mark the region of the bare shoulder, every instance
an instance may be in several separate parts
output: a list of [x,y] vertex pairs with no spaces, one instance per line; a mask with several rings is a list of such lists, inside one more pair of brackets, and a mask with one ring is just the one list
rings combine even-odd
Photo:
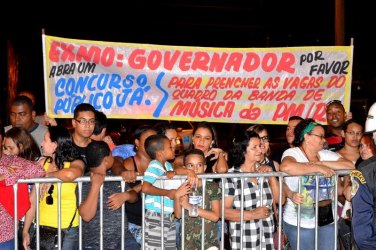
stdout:
[[126,158],[123,162],[123,165],[125,169],[130,170],[135,170],[135,167],[133,162],[132,157],[128,157],[130,158]]

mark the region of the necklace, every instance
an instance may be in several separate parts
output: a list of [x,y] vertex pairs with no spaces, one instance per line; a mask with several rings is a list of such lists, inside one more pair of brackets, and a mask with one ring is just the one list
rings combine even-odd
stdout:
[[[305,151],[303,147],[299,147],[302,152],[306,158],[307,158],[308,162],[312,162],[311,161]],[[319,155],[316,155],[318,161],[320,161]]]

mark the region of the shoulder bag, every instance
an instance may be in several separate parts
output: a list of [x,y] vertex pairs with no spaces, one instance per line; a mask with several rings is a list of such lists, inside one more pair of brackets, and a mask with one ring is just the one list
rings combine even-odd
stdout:
[[[40,226],[39,229],[40,249],[43,250],[50,250],[56,248],[58,248],[58,228],[51,227],[47,226]],[[35,248],[36,250],[36,230],[34,230],[34,232],[30,242],[30,249],[34,250]],[[69,231],[72,226],[75,217],[77,212],[77,208],[67,230]],[[65,234],[65,233],[62,229],[61,232],[61,247],[62,247]]]

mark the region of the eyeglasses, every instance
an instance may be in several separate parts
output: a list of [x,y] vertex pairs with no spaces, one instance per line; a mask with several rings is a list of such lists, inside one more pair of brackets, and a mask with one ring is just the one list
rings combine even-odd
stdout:
[[264,137],[260,137],[261,141],[265,142],[269,142],[270,141],[270,137],[268,136],[262,136]]
[[308,135],[312,135],[318,137],[322,140],[323,139],[325,139],[325,136],[323,135],[319,135],[311,133],[308,133]]
[[54,190],[54,185],[51,184],[51,185],[48,191],[49,196],[46,197],[46,204],[48,205],[52,205],[53,203],[53,199],[52,194]]
[[73,119],[76,121],[80,124],[83,125],[87,125],[87,123],[90,127],[91,126],[95,125],[96,122],[95,119],[86,120],[85,118],[80,118],[82,119]]
[[356,135],[357,136],[361,137],[363,134],[361,131],[346,131],[346,133],[351,135],[352,136]]
[[332,103],[333,105],[333,103],[342,105],[341,101],[339,100],[331,100],[326,104],[326,108],[328,108]]

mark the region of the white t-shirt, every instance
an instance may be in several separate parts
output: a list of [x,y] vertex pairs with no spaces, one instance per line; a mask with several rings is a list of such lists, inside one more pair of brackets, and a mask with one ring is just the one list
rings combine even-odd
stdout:
[[[301,194],[304,196],[305,200],[301,205],[301,227],[308,228],[315,228],[315,204],[316,181],[315,176],[302,176],[302,181]],[[332,199],[335,185],[334,177],[329,178],[321,177],[319,179],[319,200]],[[298,206],[291,200],[287,198],[285,209],[283,213],[283,219],[286,223],[297,226],[297,212]],[[288,156],[293,157],[298,162],[304,163],[309,161],[299,147],[287,149],[283,154],[282,160]],[[321,150],[319,153],[319,157],[321,161],[337,161],[341,156],[334,152],[327,150]],[[285,177],[285,182],[290,189],[294,192],[298,192],[299,177],[293,176],[295,177]]]

